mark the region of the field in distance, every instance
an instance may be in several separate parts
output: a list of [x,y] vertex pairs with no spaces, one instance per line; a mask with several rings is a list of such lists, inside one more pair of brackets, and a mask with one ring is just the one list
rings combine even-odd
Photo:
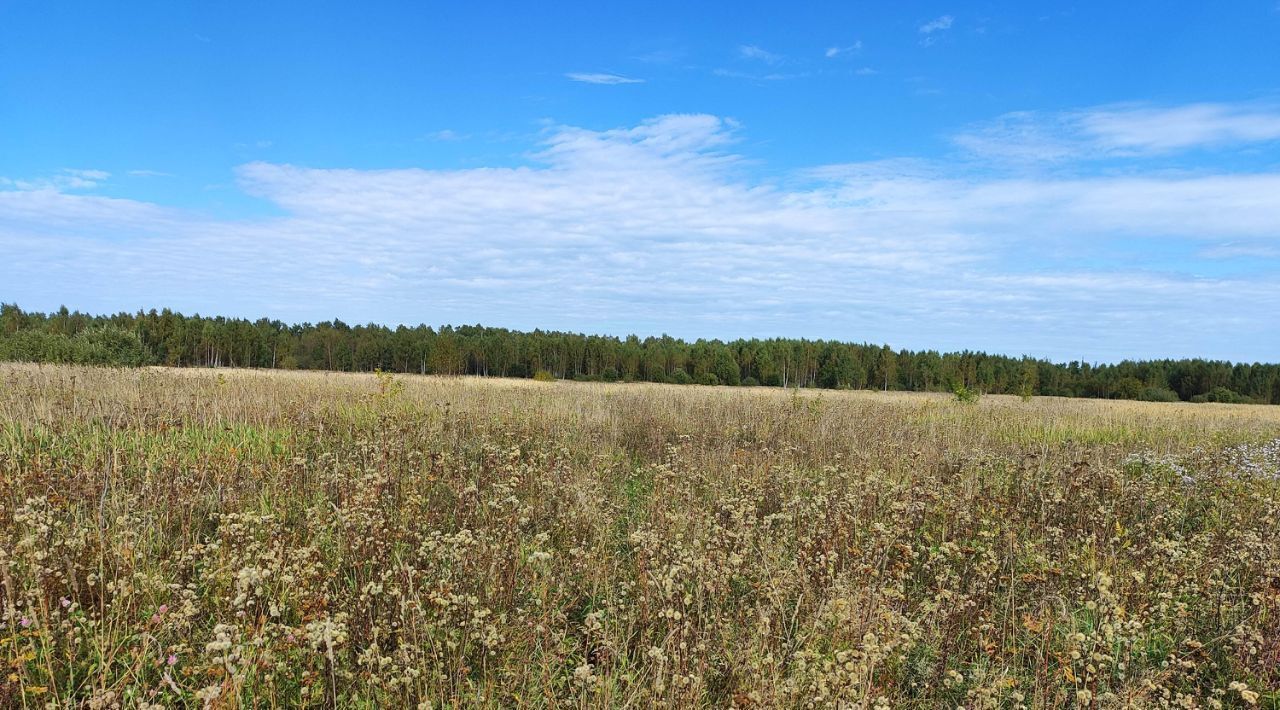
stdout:
[[1280,407],[986,396],[971,404],[940,395],[222,370],[108,369],[0,364],[0,707],[284,706],[442,707],[1280,707]]

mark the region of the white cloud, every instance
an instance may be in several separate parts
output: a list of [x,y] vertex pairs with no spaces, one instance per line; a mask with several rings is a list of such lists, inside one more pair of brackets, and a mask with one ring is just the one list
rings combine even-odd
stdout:
[[954,19],[951,15],[942,15],[942,16],[923,24],[918,28],[919,33],[924,34],[930,34],[939,31],[944,31],[950,29],[953,23]]
[[952,26],[954,18],[950,15],[943,15],[918,27],[918,32],[924,36],[921,40],[920,45],[928,47],[936,43],[938,37],[937,33],[949,30]]
[[1206,248],[1199,252],[1200,256],[1210,259],[1259,259],[1280,260],[1280,246],[1272,246],[1260,244],[1246,244],[1227,243]]
[[443,129],[428,133],[421,139],[424,140],[439,142],[452,142],[462,140],[469,137],[451,129]]
[[815,174],[833,185],[814,192],[833,202],[858,205],[862,220],[891,217],[882,227],[911,231],[936,230],[960,230],[974,235],[1023,240],[1031,232],[1045,238],[1106,240],[1121,236],[1153,236],[1197,240],[1243,237],[1266,240],[1280,240],[1280,203],[1270,197],[1280,191],[1280,173],[1257,173],[1207,176],[1083,177],[1053,178],[969,177],[939,172],[936,167],[893,164],[883,165],[831,166]]
[[633,78],[615,74],[607,73],[586,73],[575,72],[564,75],[571,80],[578,82],[603,85],[609,85],[632,84],[644,83],[644,79]]
[[29,179],[0,177],[0,187],[9,187],[19,190],[29,191],[48,190],[83,190],[98,187],[100,183],[110,178],[110,173],[106,171],[93,169],[77,169],[65,168],[52,175]]
[[[1280,346],[1267,324],[1280,304],[1279,265],[1257,266],[1246,276],[1199,274],[1205,258],[1162,269],[1134,261],[1125,240],[1148,239],[1191,254],[1228,245],[1257,259],[1280,242],[1280,173],[1027,178],[1014,175],[975,175],[951,164],[901,160],[820,167],[775,180],[759,179],[749,161],[734,152],[739,128],[730,120],[708,115],[669,115],[610,131],[563,126],[549,128],[527,165],[505,168],[357,170],[252,162],[237,170],[239,188],[276,206],[279,216],[221,220],[135,201],[43,189],[0,191],[0,280],[10,285],[7,297],[33,307],[62,303],[105,310],[153,305],[304,320],[471,322],[609,332],[637,330],[695,337],[786,334],[889,342],[911,347],[982,348],[1065,357],[1113,358],[1134,355],[1197,355],[1262,358]],[[1232,337],[1208,341],[1204,333],[1226,333]]]
[[1272,141],[1280,139],[1280,109],[1205,103],[1171,108],[1125,108],[1096,110],[1080,115],[1082,131],[1106,150],[1154,153],[1204,146]]
[[746,72],[724,68],[717,68],[712,70],[712,74],[719,77],[749,80],[747,81],[768,82],[783,81],[805,77],[809,75],[807,72],[800,72],[796,73],[788,72],[774,72],[762,73]]
[[742,45],[737,49],[741,58],[761,61],[768,64],[779,64],[784,60],[784,56],[766,50],[756,45]]
[[233,144],[233,148],[238,151],[245,152],[255,149],[260,150],[271,148],[274,144],[273,140],[260,139],[251,143],[239,142]]
[[90,169],[64,169],[63,173],[82,179],[97,181],[107,180],[111,175],[108,171]]
[[956,143],[970,152],[985,157],[1031,162],[1050,162],[1080,159],[1151,156],[1187,150],[1280,141],[1280,107],[1254,104],[1222,104],[1202,103],[1168,107],[1133,104],[1097,107],[1083,110],[1054,113],[1020,112],[1006,114],[993,121],[977,125],[955,136]]
[[832,59],[843,55],[857,52],[861,50],[863,45],[860,39],[852,44],[847,46],[833,46],[826,49],[824,55],[827,59]]
[[134,177],[168,177],[172,174],[165,172],[146,169],[137,169],[133,170],[129,170],[127,174]]

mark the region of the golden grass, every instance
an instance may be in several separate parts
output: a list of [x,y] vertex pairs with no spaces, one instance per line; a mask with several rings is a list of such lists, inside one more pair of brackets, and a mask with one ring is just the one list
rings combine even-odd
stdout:
[[128,370],[0,365],[0,706],[55,706],[686,707],[1205,707],[1280,704],[1280,444],[1280,408],[990,397],[968,406],[937,395],[219,370]]

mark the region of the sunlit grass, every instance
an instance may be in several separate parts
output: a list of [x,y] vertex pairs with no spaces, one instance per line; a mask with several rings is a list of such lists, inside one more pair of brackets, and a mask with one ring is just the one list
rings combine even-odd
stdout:
[[1280,670],[1280,412],[1274,407],[986,397],[967,405],[939,395],[194,370],[133,370],[0,366],[0,663],[0,706],[339,706],[430,707],[1159,707],[1276,706]]

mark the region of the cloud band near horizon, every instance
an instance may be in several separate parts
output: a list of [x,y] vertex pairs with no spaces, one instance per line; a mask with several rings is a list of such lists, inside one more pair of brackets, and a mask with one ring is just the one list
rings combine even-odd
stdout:
[[[801,336],[890,343],[897,347],[984,350],[1067,359],[1200,356],[1247,360],[1280,359],[1280,338],[1267,326],[1280,308],[1280,171],[1173,171],[1151,167],[1146,160],[1183,151],[1270,147],[1280,135],[1280,113],[1270,107],[1198,104],[1178,107],[1122,106],[1063,113],[1006,116],[956,133],[957,157],[927,161],[907,159],[820,166],[768,179],[736,148],[742,127],[717,115],[666,115],[608,131],[561,125],[546,130],[523,166],[442,170],[356,170],[252,161],[237,168],[238,189],[277,208],[278,216],[230,220],[94,192],[110,175],[84,169],[42,179],[10,177],[0,185],[0,246],[7,255],[2,296],[25,307],[109,310],[157,307],[304,321],[472,323],[610,333],[669,333],[683,337]],[[1102,171],[1090,167],[1101,156],[1118,164]]]

